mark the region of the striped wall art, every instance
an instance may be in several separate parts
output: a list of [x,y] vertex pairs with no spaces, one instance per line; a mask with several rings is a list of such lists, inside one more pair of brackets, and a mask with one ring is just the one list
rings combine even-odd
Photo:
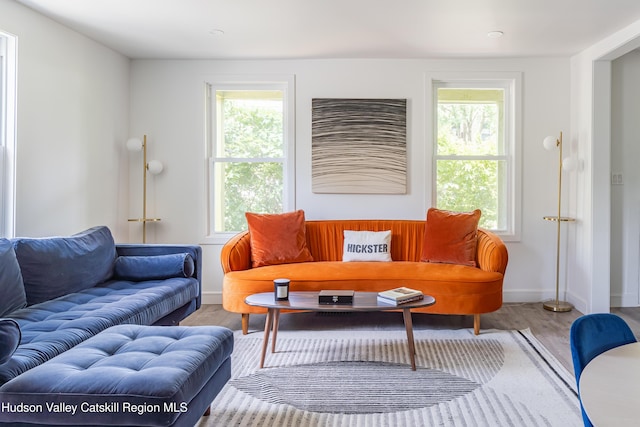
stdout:
[[366,99],[314,98],[312,102],[312,189],[314,193],[385,194],[406,194],[407,145],[406,99]]

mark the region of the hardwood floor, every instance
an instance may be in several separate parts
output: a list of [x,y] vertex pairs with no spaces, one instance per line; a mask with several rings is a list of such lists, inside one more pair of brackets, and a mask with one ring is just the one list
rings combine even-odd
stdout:
[[[507,303],[497,312],[481,315],[481,329],[524,329],[529,328],[536,338],[573,374],[573,369],[569,341],[569,332],[572,322],[582,314],[576,310],[566,313],[554,313],[543,309],[542,303]],[[356,330],[404,330],[402,313],[392,312],[379,312],[377,313],[298,313],[282,314],[280,321],[280,330],[332,330],[342,328]],[[241,330],[241,315],[224,311],[221,305],[204,305],[201,309],[180,323],[185,326],[206,325],[219,325],[235,330]],[[413,325],[415,329],[448,329],[473,328],[473,316],[435,315],[413,313]],[[629,325],[636,336],[640,338],[640,307],[636,308],[613,308],[612,312],[622,317]],[[264,327],[265,315],[250,315],[250,333],[261,333]]]

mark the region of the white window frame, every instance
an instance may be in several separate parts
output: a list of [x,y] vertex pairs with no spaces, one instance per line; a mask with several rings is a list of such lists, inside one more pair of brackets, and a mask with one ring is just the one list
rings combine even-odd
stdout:
[[295,210],[295,79],[293,75],[264,76],[258,75],[226,76],[213,76],[205,79],[206,131],[207,182],[205,187],[207,196],[207,219],[205,243],[224,244],[238,232],[215,232],[215,198],[213,192],[215,188],[214,175],[214,167],[216,163],[216,152],[217,118],[215,93],[219,90],[283,90],[284,113],[284,142],[282,163],[283,167],[283,212]]
[[[437,124],[436,120],[438,100],[437,91],[438,87],[461,88],[478,88],[497,87],[505,89],[504,117],[505,147],[504,159],[507,163],[507,179],[505,192],[506,198],[506,229],[494,231],[505,241],[520,241],[521,237],[522,207],[521,177],[522,173],[521,160],[522,130],[522,76],[520,72],[445,72],[441,73],[427,73],[425,81],[426,95],[426,115],[425,119],[427,144],[431,148],[424,151],[431,158],[426,160],[426,164],[431,165],[430,184],[431,188],[430,199],[425,201],[427,206],[435,206],[437,186],[437,170],[436,163],[438,159],[437,152]],[[495,155],[491,159],[498,159]]]
[[10,238],[15,236],[15,174],[16,152],[16,104],[17,82],[17,37],[11,34],[0,31],[0,237]]

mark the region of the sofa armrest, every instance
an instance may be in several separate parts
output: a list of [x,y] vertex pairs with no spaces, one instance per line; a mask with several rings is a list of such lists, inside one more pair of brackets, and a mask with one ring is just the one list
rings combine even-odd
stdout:
[[186,253],[190,254],[193,259],[194,265],[194,272],[193,276],[198,282],[198,289],[197,308],[201,306],[202,284],[202,247],[195,245],[173,244],[116,244],[116,251],[118,256],[152,256],[174,254]]
[[251,256],[250,235],[248,230],[239,233],[231,238],[223,247],[221,251],[221,263],[224,274],[232,271],[247,270],[251,268]]
[[498,272],[504,275],[505,273],[508,261],[508,254],[506,246],[500,237],[490,231],[482,229],[478,229],[478,235],[476,259],[479,268],[485,271]]

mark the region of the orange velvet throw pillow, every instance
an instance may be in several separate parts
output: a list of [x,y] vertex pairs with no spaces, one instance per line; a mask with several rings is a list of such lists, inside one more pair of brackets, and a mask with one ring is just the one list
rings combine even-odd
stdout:
[[479,209],[469,212],[455,212],[429,208],[427,215],[421,261],[439,263],[449,263],[476,266],[475,260],[477,241],[477,230],[481,213]]
[[298,211],[280,214],[269,214],[245,213],[250,234],[251,256],[253,267],[310,261],[314,261],[306,243],[305,222],[304,211]]

